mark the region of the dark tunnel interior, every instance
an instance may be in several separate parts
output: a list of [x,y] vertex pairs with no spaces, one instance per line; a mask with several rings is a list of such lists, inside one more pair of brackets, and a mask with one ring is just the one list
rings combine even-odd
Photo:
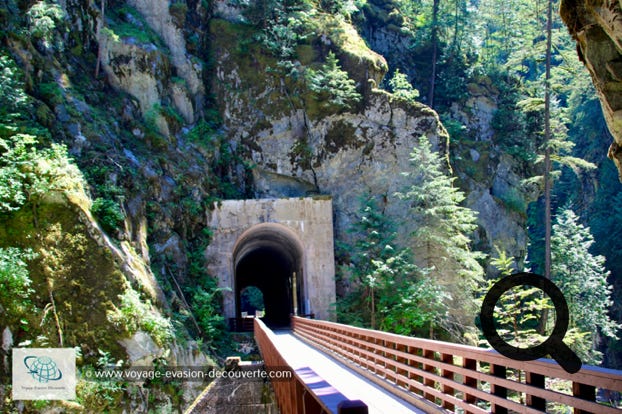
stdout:
[[[265,309],[264,323],[272,327],[284,327],[289,325],[289,317],[293,312],[292,285],[292,274],[297,271],[298,265],[295,258],[284,248],[271,243],[267,245],[260,244],[244,254],[238,261],[236,268],[236,313],[240,315],[241,291],[248,286],[256,286],[263,294]],[[297,291],[301,290],[298,285]]]

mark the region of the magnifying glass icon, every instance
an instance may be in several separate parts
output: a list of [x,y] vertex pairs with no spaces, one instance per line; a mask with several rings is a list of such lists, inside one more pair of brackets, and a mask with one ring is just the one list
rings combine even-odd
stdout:
[[[485,296],[481,309],[480,318],[483,334],[493,348],[503,355],[514,360],[527,361],[541,358],[548,354],[567,372],[574,373],[581,369],[582,363],[578,356],[562,341],[567,331],[569,323],[569,313],[567,304],[562,292],[554,283],[540,275],[525,272],[521,272],[504,278],[495,283]],[[497,302],[505,292],[514,287],[522,285],[527,285],[539,288],[549,296],[553,303],[556,314],[556,321],[552,334],[541,344],[528,348],[518,348],[507,343],[497,332],[494,322],[494,309]]]

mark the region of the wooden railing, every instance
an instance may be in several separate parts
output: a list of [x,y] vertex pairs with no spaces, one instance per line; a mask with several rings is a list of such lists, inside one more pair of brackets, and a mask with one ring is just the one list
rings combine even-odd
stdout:
[[622,393],[622,372],[590,366],[585,366],[576,374],[569,374],[552,361],[542,359],[534,361],[517,361],[509,359],[492,350],[437,341],[414,338],[323,321],[293,317],[291,327],[297,336],[348,360],[355,369],[377,383],[426,411],[430,411],[430,401],[437,409],[470,413],[539,413],[552,410],[564,412],[568,407],[572,407],[575,413],[622,414],[622,410],[596,401],[597,389],[602,396]]
[[[298,414],[302,413],[317,414],[325,413],[330,414],[367,413],[367,406],[360,401],[350,401],[335,389],[332,394],[326,391],[332,388],[326,381],[322,381],[320,389],[323,395],[318,395],[313,387],[309,386],[308,381],[312,381],[316,386],[318,377],[308,368],[300,370],[292,370],[292,379],[272,381],[272,385],[277,399],[277,403],[281,414]],[[274,333],[258,318],[254,318],[254,335],[267,370],[280,370],[291,369],[279,351],[275,347],[273,337]],[[301,375],[307,378],[302,378]]]

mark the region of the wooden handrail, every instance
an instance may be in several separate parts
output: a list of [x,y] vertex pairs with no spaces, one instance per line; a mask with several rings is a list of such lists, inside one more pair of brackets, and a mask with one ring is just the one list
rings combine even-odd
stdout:
[[[380,383],[411,401],[414,397],[427,399],[438,407],[452,412],[458,408],[467,413],[506,413],[510,411],[525,413],[540,413],[546,410],[548,405],[555,403],[574,408],[574,413],[622,414],[622,410],[596,402],[596,389],[622,393],[622,372],[614,370],[584,365],[580,371],[574,374],[568,373],[552,360],[521,361],[511,360],[492,350],[457,344],[409,337],[329,322],[292,317],[292,329],[296,335],[336,354],[366,371]],[[567,381],[572,394],[551,389],[551,382]]]
[[[330,414],[334,413],[338,414],[351,412],[362,413],[367,413],[367,406],[360,401],[350,401],[337,390],[329,396],[326,391],[332,387],[324,380],[320,385],[323,395],[319,396],[303,377],[311,381],[317,386],[317,375],[309,367],[293,370],[293,377],[288,380],[271,381],[276,396],[279,409],[282,414],[295,414],[306,413],[321,414],[325,413]],[[267,370],[275,370],[292,369],[283,357],[274,344],[274,333],[258,318],[254,318],[254,335]],[[328,404],[325,400],[331,400]]]

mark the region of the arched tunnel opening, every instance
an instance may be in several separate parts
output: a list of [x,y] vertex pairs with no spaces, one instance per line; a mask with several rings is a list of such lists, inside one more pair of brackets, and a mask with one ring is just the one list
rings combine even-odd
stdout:
[[263,319],[267,325],[276,328],[289,326],[290,315],[303,313],[304,301],[304,290],[302,260],[303,252],[302,247],[297,237],[292,231],[281,225],[270,223],[255,226],[241,236],[234,250],[236,314],[238,318],[242,317],[242,312],[249,312],[243,309],[243,293],[253,286],[262,292],[264,306]]

